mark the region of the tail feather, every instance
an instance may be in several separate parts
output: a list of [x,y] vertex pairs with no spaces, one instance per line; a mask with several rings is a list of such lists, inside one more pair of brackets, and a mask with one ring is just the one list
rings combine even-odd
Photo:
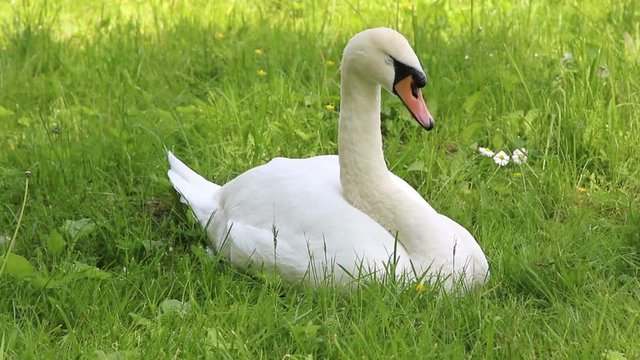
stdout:
[[211,216],[218,209],[218,204],[216,200],[216,193],[220,188],[220,186],[209,181],[204,178],[191,169],[176,157],[168,150],[167,156],[170,167],[167,173],[168,177],[174,188],[181,196],[181,202],[188,204],[199,221],[204,227],[209,221]]

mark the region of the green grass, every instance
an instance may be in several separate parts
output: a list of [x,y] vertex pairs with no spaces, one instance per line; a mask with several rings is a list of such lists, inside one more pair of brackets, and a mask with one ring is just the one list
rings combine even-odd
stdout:
[[[67,1],[0,2],[0,254],[4,255],[16,226],[25,187],[24,170],[32,171],[25,212],[8,268],[0,278],[0,359],[87,358],[281,358],[517,358],[640,359],[640,126],[640,6],[637,1],[425,1],[411,8],[410,3],[356,1],[337,4],[318,1],[213,2],[203,1]],[[205,237],[166,180],[165,146],[218,184],[276,156],[300,157],[337,152],[337,112],[326,109],[329,103],[339,108],[339,62],[343,45],[357,30],[382,25],[397,28],[411,40],[431,80],[424,93],[437,123],[434,133],[421,132],[396,98],[385,94],[383,110],[386,157],[392,170],[413,185],[438,210],[465,225],[478,238],[490,260],[492,277],[486,286],[464,297],[440,296],[434,291],[399,290],[391,284],[370,285],[348,294],[329,289],[310,290],[288,286],[272,276],[250,276],[205,255]],[[475,152],[478,145],[506,151],[524,146],[530,151],[527,165],[499,168]],[[560,61],[568,51],[574,61]]]

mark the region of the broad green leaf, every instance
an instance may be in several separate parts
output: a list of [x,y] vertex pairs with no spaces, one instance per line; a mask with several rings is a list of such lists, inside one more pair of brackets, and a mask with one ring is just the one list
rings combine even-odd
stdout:
[[120,360],[135,359],[139,358],[137,352],[132,350],[128,351],[117,351],[108,353],[108,354],[101,350],[96,350],[91,354],[90,359],[101,360]]
[[74,264],[77,271],[83,276],[90,279],[98,279],[105,280],[110,278],[111,274],[100,269],[96,267],[76,261]]
[[319,103],[319,96],[314,93],[310,93],[304,97],[304,104],[306,107],[310,107],[315,105]]
[[303,140],[307,141],[312,137],[308,134],[299,129],[294,129],[294,132]]
[[616,351],[610,350],[606,350],[603,355],[604,355],[604,359],[609,360],[625,360],[627,359],[625,355],[623,353]]
[[34,265],[33,265],[25,258],[19,255],[13,253],[9,253],[6,259],[6,264],[5,271],[9,274],[20,279],[31,278],[39,276],[39,274]]
[[142,244],[146,251],[149,252],[156,249],[162,248],[164,244],[162,241],[147,239],[148,240],[143,240]]
[[177,112],[181,114],[182,115],[190,115],[198,113],[200,110],[195,106],[191,104],[190,105],[184,106],[179,106],[176,108]]
[[11,110],[5,108],[1,106],[0,107],[0,119],[3,118],[8,118],[14,115],[15,113]]
[[302,335],[311,337],[315,337],[320,329],[321,329],[321,326],[313,324],[313,323],[314,322],[310,321],[308,323],[302,326],[291,326],[290,330],[293,335],[298,336]]
[[227,351],[236,348],[233,343],[225,340],[219,330],[212,328],[207,328],[207,336],[206,343],[214,349],[221,350],[225,350]]
[[190,309],[190,305],[188,302],[184,302],[174,299],[168,299],[163,301],[160,305],[160,309],[161,313],[171,313],[169,312],[186,313]]
[[129,315],[131,317],[135,324],[146,327],[152,325],[152,322],[148,319],[142,316],[135,313],[130,312]]
[[72,239],[77,240],[91,233],[95,230],[96,226],[92,219],[87,218],[83,218],[78,220],[66,220],[61,228],[62,232],[68,234]]
[[540,116],[540,111],[537,109],[530,109],[524,117],[525,121],[522,123],[522,127],[524,131],[527,135],[532,133],[536,128],[536,124],[539,120]]
[[640,60],[640,51],[638,51],[638,47],[637,47],[633,38],[629,33],[625,32],[624,34],[623,32],[623,38],[627,52],[628,55],[630,59],[635,60]]
[[46,241],[47,248],[53,255],[57,255],[61,254],[64,249],[65,245],[65,241],[62,235],[58,231],[54,229],[49,235]]
[[425,162],[422,160],[417,160],[408,166],[407,171],[416,171],[423,172],[427,171]]
[[491,144],[491,148],[496,152],[503,150],[505,143],[504,137],[501,133],[497,132],[492,136],[492,138],[490,144]]
[[[464,143],[468,143],[478,139],[480,135],[485,129],[485,124],[480,121],[474,121],[465,126],[459,138]],[[475,151],[477,148],[477,144],[473,148]]]
[[29,279],[30,283],[36,287],[40,288],[44,288],[45,286],[49,288],[57,286],[56,282],[52,280],[40,275],[41,274],[36,274],[36,276]]
[[482,91],[477,91],[466,99],[463,105],[464,110],[468,113],[472,113],[474,111],[476,104],[482,95]]

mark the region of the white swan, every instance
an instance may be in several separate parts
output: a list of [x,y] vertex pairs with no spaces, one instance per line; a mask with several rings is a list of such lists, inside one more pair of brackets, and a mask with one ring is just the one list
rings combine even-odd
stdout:
[[385,28],[364,30],[352,38],[345,48],[341,66],[341,104],[339,126],[339,156],[320,156],[304,159],[276,158],[266,164],[249,170],[222,186],[211,183],[190,169],[169,152],[169,179],[205,229],[215,248],[232,262],[244,268],[274,270],[290,281],[306,280],[314,284],[327,280],[342,285],[351,283],[353,279],[372,273],[379,275],[390,268],[413,279],[431,282],[440,281],[448,291],[458,282],[466,288],[484,282],[488,276],[488,263],[482,250],[471,234],[462,226],[434,210],[411,186],[388,170],[383,154],[380,126],[380,107],[381,87],[398,95],[417,121],[427,129],[433,128],[434,121],[427,109],[420,90],[427,82],[419,61],[406,39],[396,31]]

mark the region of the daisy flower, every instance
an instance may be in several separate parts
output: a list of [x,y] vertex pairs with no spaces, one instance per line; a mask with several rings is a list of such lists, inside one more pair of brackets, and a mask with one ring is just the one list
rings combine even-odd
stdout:
[[493,156],[493,159],[496,164],[500,166],[505,166],[509,164],[510,156],[505,153],[504,151],[501,151],[499,152]]
[[479,154],[486,157],[493,157],[495,154],[490,148],[480,147],[478,149]]
[[522,149],[517,149],[513,151],[512,156],[513,162],[517,164],[518,165],[520,165],[526,162],[528,158],[527,155],[527,150],[524,148],[520,148]]

